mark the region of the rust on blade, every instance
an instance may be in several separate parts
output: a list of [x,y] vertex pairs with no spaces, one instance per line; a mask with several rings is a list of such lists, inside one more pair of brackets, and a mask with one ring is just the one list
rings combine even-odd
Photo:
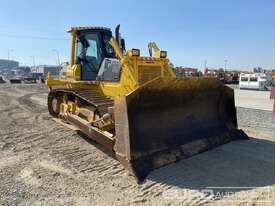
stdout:
[[114,150],[122,163],[127,168],[140,180],[144,179],[151,170],[210,149],[233,140],[249,138],[242,131],[237,129],[237,121],[233,90],[225,86],[217,80],[210,78],[163,79],[160,78],[150,82],[132,92],[128,95],[119,98],[115,100],[116,142],[115,140]]

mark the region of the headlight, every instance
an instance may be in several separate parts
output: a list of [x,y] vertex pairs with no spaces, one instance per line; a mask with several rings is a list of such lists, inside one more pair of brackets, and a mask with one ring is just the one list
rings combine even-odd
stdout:
[[167,51],[160,51],[160,58],[166,58],[167,56]]
[[131,52],[132,56],[140,56],[140,50],[138,49],[132,49]]

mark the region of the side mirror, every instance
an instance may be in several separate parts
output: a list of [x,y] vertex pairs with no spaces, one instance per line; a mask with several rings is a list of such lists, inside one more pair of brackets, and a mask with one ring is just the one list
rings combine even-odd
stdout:
[[149,54],[151,58],[152,56],[152,48],[149,48]]
[[120,44],[121,44],[121,48],[124,53],[126,50],[125,41],[122,37]]
[[120,24],[118,24],[115,29],[115,38],[118,44],[122,51],[122,52],[126,51],[125,41],[122,37],[121,39],[120,30]]
[[115,36],[116,40],[120,47],[120,36],[119,32],[120,28],[120,24],[118,24],[115,29]]

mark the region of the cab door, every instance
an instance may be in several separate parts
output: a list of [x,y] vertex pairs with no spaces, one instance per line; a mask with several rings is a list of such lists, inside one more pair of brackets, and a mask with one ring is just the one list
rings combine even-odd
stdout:
[[81,65],[81,80],[87,81],[92,80],[96,80],[97,75],[101,64],[103,59],[102,46],[102,44],[100,40],[100,33],[95,32],[93,33],[89,32],[89,33],[84,32],[86,33],[83,33],[78,36],[77,53],[77,63]]

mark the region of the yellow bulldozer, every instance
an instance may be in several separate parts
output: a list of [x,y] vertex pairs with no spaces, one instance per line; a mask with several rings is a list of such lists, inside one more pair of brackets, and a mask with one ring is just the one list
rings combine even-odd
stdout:
[[154,42],[148,44],[150,56],[140,56],[140,49],[125,49],[125,41],[121,37],[118,24],[115,30],[115,37],[112,36],[112,32],[109,28],[101,27],[72,27],[67,31],[71,33],[71,52],[69,66],[55,79],[49,74],[46,83],[50,89],[48,96],[48,110],[51,115],[75,126],[80,131],[112,152],[115,158],[140,181],[144,180],[149,173],[154,169],[207,150],[228,142],[232,140],[249,139],[245,133],[237,128],[236,110],[234,100],[234,91],[214,78],[208,77],[176,78],[167,56],[167,52],[160,50]]

